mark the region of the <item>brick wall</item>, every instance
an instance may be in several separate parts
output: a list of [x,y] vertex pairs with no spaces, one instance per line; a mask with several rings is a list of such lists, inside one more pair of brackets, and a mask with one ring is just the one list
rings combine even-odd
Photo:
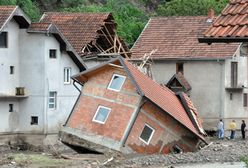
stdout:
[[[68,122],[67,126],[74,128],[79,129],[87,133],[91,133],[108,137],[118,141],[120,141],[126,128],[131,116],[135,109],[138,103],[139,97],[134,86],[129,79],[125,73],[123,69],[109,67],[105,69],[100,71],[99,71],[88,78],[88,80],[84,87],[82,91],[83,93],[78,101]],[[111,90],[108,90],[107,87],[114,73],[126,76],[127,77],[123,86],[120,92],[116,92]],[[105,106],[112,109],[105,123],[106,124],[102,124],[94,122],[92,120],[99,105]]]
[[[169,153],[173,145],[176,144],[185,151],[194,151],[198,142],[198,138],[194,137],[196,136],[178,122],[149,101],[147,101],[142,107],[140,112],[135,123],[127,140],[126,145],[130,147],[135,151],[139,153],[150,153],[148,154],[157,153],[165,153],[163,154]],[[149,144],[148,145],[141,141],[139,138],[143,129],[146,123],[147,124],[152,127],[155,131]]]

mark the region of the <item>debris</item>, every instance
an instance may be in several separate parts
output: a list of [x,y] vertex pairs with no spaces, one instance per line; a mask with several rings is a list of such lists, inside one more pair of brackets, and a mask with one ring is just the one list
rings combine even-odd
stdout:
[[102,163],[102,165],[106,165],[107,163],[112,161],[114,158],[112,157],[106,160],[106,161]]

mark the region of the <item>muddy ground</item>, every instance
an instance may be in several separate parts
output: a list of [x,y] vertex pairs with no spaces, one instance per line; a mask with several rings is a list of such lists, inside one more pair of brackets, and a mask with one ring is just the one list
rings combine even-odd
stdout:
[[58,167],[70,167],[75,168],[79,167],[92,168],[104,167],[109,168],[109,167],[130,168],[147,167],[151,168],[166,167],[172,167],[181,164],[203,163],[228,162],[239,162],[248,158],[248,139],[242,140],[239,138],[232,140],[224,139],[226,140],[219,140],[215,138],[208,138],[210,145],[194,153],[187,153],[163,155],[119,155],[115,155],[89,154],[80,154],[63,145],[58,145],[46,147],[34,147],[28,144],[20,145],[10,145],[0,146],[0,167],[7,168],[31,167],[34,168],[47,167],[51,168]]

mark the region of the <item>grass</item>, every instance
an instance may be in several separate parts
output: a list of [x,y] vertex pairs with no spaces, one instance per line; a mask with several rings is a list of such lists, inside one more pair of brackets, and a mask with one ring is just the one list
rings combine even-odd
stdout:
[[240,159],[241,161],[245,162],[247,168],[248,168],[248,157],[246,156],[241,156]]
[[60,159],[56,159],[51,156],[44,155],[40,154],[16,154],[9,156],[9,158],[11,161],[16,163],[16,165],[22,166],[31,165],[35,165],[39,167],[47,167],[60,166],[64,166],[68,165],[69,167],[70,162],[66,160]]

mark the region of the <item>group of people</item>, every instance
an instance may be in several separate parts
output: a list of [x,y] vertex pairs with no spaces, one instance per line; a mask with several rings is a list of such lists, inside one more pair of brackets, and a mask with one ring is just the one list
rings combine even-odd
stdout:
[[[237,126],[235,120],[232,120],[229,124],[230,135],[230,139],[234,139],[235,137],[235,132],[237,128]],[[221,118],[217,126],[218,132],[218,138],[220,139],[224,139],[224,124]],[[242,120],[241,129],[242,139],[245,139],[245,132],[246,124],[244,120]]]

